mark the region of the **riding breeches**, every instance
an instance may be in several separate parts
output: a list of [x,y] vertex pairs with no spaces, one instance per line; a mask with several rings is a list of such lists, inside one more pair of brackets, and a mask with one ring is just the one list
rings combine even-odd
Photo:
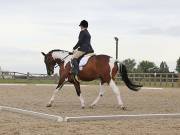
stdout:
[[86,53],[81,51],[75,50],[73,54],[73,58],[79,59],[78,58],[80,57],[84,54]]

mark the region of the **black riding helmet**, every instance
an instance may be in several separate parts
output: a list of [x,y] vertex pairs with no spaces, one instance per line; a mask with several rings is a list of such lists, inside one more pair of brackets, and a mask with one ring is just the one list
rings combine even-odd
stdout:
[[79,25],[80,26],[85,27],[83,28],[88,28],[88,22],[86,20],[82,20]]

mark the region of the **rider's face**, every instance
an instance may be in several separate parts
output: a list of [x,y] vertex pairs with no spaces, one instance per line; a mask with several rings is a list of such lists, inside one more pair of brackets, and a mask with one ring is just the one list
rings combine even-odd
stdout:
[[82,30],[86,29],[82,26],[80,26],[80,29]]

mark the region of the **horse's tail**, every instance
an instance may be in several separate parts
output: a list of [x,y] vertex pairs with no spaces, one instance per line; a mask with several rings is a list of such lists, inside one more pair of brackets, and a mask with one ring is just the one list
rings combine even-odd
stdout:
[[119,67],[118,65],[119,69],[119,72],[122,77],[122,79],[125,83],[128,88],[134,91],[138,91],[142,86],[143,85],[137,85],[132,83],[130,79],[128,77],[126,66],[118,61],[117,60],[117,65],[119,62]]

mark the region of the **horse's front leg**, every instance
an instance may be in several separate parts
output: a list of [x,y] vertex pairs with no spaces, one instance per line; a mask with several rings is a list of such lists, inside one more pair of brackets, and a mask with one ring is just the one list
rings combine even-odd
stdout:
[[80,100],[82,109],[86,108],[85,107],[85,103],[83,98],[82,95],[80,88],[80,83],[77,81],[76,81],[73,83],[76,90],[76,92]]
[[65,79],[63,78],[62,77],[59,81],[58,85],[54,91],[52,96],[47,105],[45,106],[50,107],[51,107],[54,101],[56,95],[58,91],[62,88],[65,83]]

